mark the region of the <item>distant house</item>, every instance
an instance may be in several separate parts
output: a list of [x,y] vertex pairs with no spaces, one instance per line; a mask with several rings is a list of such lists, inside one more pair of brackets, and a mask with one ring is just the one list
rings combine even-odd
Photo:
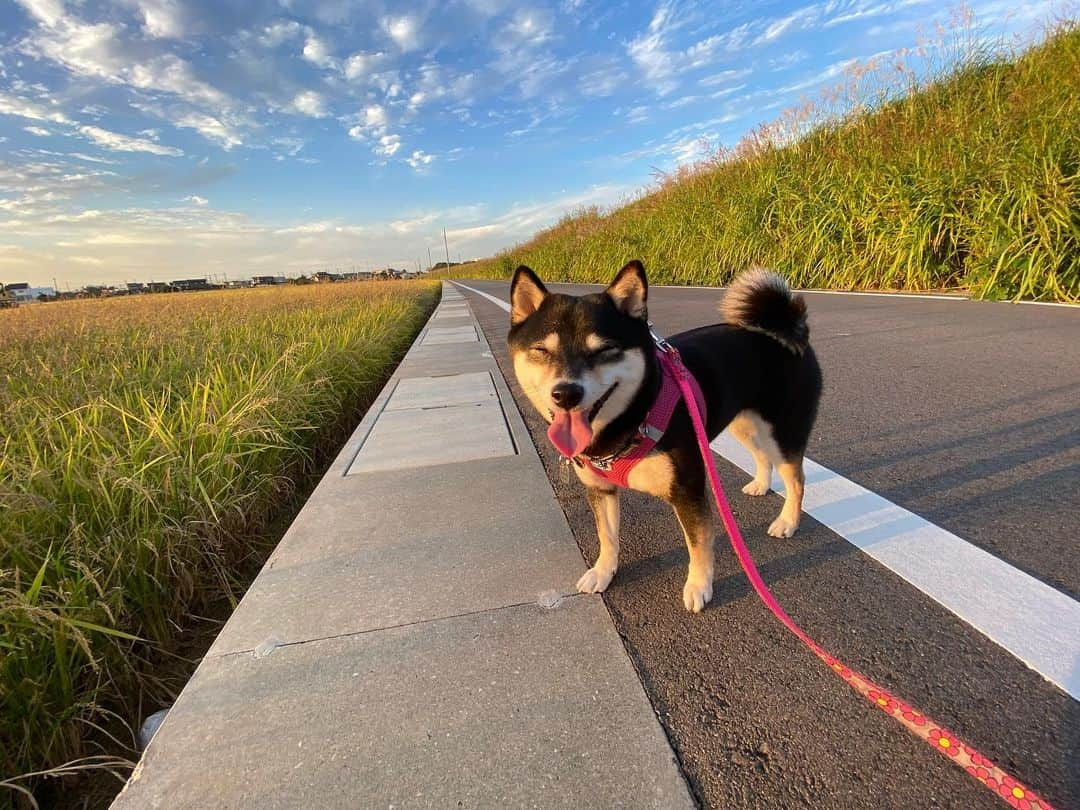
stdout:
[[148,291],[146,284],[139,282],[127,282],[126,286],[128,294],[140,294]]
[[286,284],[286,278],[283,274],[278,276],[254,276],[252,279],[253,286],[274,285]]
[[201,278],[174,280],[170,283],[173,288],[179,291],[189,291],[213,289],[213,286],[208,283],[207,278]]
[[34,287],[28,283],[22,282],[3,285],[8,297],[12,298],[18,303],[24,303],[36,301],[45,298],[53,298],[57,295],[54,287]]
[[374,272],[374,278],[386,280],[391,279],[399,279],[405,276],[406,271],[389,267],[385,269]]

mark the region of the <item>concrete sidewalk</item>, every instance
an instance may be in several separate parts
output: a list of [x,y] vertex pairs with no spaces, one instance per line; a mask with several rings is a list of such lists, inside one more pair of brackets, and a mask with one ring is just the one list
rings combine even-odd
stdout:
[[441,304],[272,555],[175,704],[114,806],[118,808],[297,807],[693,807],[675,758],[601,600],[572,593],[585,565],[509,392],[466,300],[446,283]]

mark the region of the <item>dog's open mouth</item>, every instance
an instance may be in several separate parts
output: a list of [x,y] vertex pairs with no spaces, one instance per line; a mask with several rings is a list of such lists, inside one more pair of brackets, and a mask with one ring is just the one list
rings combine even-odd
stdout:
[[591,424],[603,406],[608,400],[620,382],[616,381],[601,397],[596,400],[589,412],[588,417],[589,424]]
[[591,424],[618,385],[618,380],[600,397],[587,412],[581,410],[548,412],[552,421],[548,429],[548,438],[562,455],[571,458],[581,454],[591,444],[593,433]]

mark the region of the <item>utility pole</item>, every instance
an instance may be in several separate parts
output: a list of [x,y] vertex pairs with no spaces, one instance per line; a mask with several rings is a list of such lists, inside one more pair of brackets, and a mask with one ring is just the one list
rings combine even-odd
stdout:
[[428,262],[428,270],[432,269],[431,249],[430,245],[427,246]]
[[443,230],[444,242],[444,247],[446,258],[446,270],[449,271],[450,267],[450,259],[447,240],[446,231],[445,226]]

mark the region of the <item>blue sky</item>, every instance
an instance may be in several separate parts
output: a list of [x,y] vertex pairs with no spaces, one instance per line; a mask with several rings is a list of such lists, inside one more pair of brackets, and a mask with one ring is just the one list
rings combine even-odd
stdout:
[[[957,10],[937,0],[826,0],[822,2],[648,2],[473,0],[389,3],[335,0],[0,0],[0,280],[80,284],[228,274],[297,273],[333,268],[426,265],[428,248],[440,259],[445,226],[453,259],[483,256],[525,238],[576,206],[616,204],[650,181],[655,171],[671,171],[801,102],[843,82],[857,61],[888,61],[954,27]],[[991,1],[967,5],[978,37],[1027,42],[1062,4]]]

